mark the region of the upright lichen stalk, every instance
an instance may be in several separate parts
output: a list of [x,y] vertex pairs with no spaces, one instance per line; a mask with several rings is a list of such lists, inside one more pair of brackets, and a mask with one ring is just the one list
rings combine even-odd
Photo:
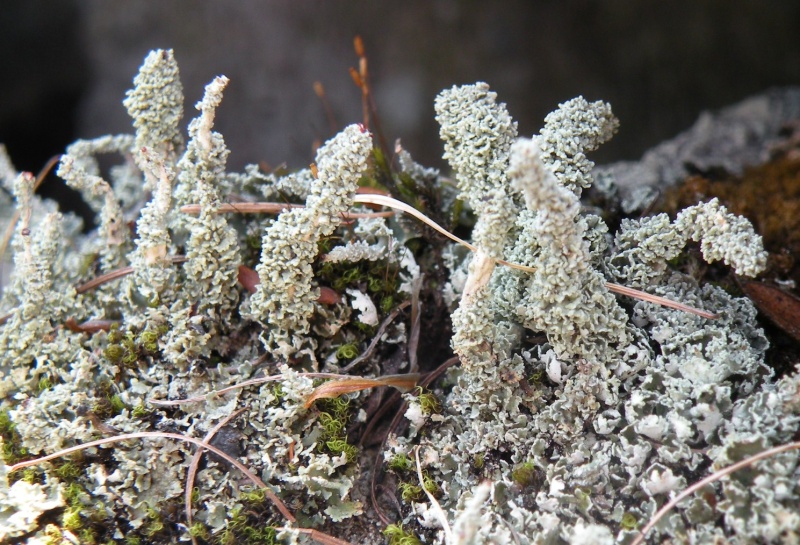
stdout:
[[313,284],[312,262],[316,258],[320,239],[331,234],[341,222],[341,216],[351,205],[359,181],[366,170],[372,147],[371,134],[359,125],[350,125],[317,151],[317,177],[311,184],[305,208],[283,212],[278,219],[268,227],[262,239],[261,260],[257,269],[261,281],[255,294],[251,297],[249,316],[269,326],[265,335],[265,345],[287,359],[301,349],[311,347],[308,340],[309,322],[318,293]]

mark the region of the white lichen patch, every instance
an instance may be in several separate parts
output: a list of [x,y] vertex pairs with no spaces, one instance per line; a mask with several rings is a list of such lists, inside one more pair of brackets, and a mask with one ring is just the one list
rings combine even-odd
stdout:
[[[350,125],[319,148],[314,166],[286,175],[249,166],[241,173],[228,172],[225,139],[213,129],[227,78],[210,82],[184,137],[180,124],[184,97],[172,51],[150,53],[125,100],[136,133],[78,141],[67,149],[58,172],[98,213],[97,228],[84,235],[76,218],[33,194],[33,176],[18,173],[0,147],[0,185],[14,194],[19,218],[10,246],[14,264],[0,303],[7,316],[0,326],[0,428],[7,463],[118,433],[161,431],[201,439],[218,427],[211,442],[261,478],[304,528],[340,529],[357,517],[370,517],[368,476],[379,470],[355,443],[376,413],[382,393],[356,392],[306,405],[322,372],[340,373],[350,359],[364,377],[402,373],[415,353],[421,373],[437,367],[449,341],[460,362],[429,387],[437,399],[406,394],[405,426],[389,436],[383,458],[397,464],[396,478],[408,492],[391,515],[427,543],[628,543],[659,507],[696,479],[763,450],[795,439],[800,427],[800,370],[775,378],[765,358],[768,343],[751,302],[683,273],[671,263],[693,241],[704,257],[749,277],[763,269],[766,256],[751,225],[713,200],[668,216],[623,219],[619,232],[611,234],[600,211],[587,212],[578,198],[594,182],[588,153],[610,138],[618,126],[608,104],[576,98],[559,106],[536,137],[519,139],[512,116],[485,83],[449,88],[436,99],[436,115],[455,182],[414,162],[399,143],[390,162],[363,126]],[[197,448],[179,440],[150,438],[101,446],[30,472],[9,486],[6,464],[0,465],[0,539],[109,541],[184,542],[192,539],[182,514],[186,473]],[[685,501],[652,532],[658,541],[792,543],[799,540],[800,458],[795,450],[764,461]],[[209,541],[248,543],[268,527],[290,527],[280,510],[224,460],[204,452],[191,492],[194,533]],[[406,218],[370,218],[371,208],[351,208],[358,185],[385,186],[395,196],[418,190],[413,206],[456,226],[472,247],[448,247]],[[614,295],[611,283],[620,283],[719,314],[715,320]],[[229,201],[286,203],[279,216],[220,214]],[[286,528],[280,537],[299,544],[308,534]],[[10,218],[14,202],[0,191],[0,211]],[[119,158],[119,164],[100,170],[100,154]],[[84,283],[110,272],[98,289]],[[379,492],[381,504],[394,491],[385,485]],[[432,497],[414,491],[420,480]]]

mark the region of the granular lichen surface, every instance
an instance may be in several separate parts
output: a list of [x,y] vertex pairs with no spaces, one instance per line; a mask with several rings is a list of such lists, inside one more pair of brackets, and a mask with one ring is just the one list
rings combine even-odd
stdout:
[[[576,98],[557,106],[539,134],[523,138],[506,107],[484,82],[442,91],[434,103],[451,175],[419,166],[400,145],[391,161],[364,125],[349,125],[318,148],[313,166],[296,172],[228,171],[225,139],[212,128],[228,79],[220,76],[209,83],[185,134],[181,122],[183,90],[172,51],[156,51],[148,55],[125,101],[135,133],[77,141],[63,155],[57,173],[95,209],[98,227],[84,234],[80,221],[34,193],[34,179],[0,155],[0,210],[8,222],[18,212],[7,259],[11,272],[3,286],[0,338],[0,539],[36,543],[295,543],[321,537],[312,528],[354,543],[630,543],[654,512],[680,490],[713,471],[796,437],[800,423],[800,376],[795,362],[776,374],[765,357],[769,343],[750,300],[696,273],[699,260],[748,278],[759,274],[768,262],[760,237],[735,205],[714,199],[682,203],[676,214],[621,218],[612,234],[603,213],[580,200],[594,182],[589,153],[611,138],[619,125],[607,103]],[[651,535],[660,542],[792,543],[800,539],[800,478],[796,451],[789,451],[735,475],[682,503]],[[459,361],[436,381],[403,394],[405,412],[384,442],[370,422],[389,395],[352,387],[342,396],[306,403],[327,373],[384,379],[390,385],[432,371],[454,352]],[[9,475],[12,463],[111,435],[148,431],[203,438],[265,481],[269,491],[259,490],[219,456],[205,455],[190,490],[191,526],[184,511],[184,490],[195,447],[169,439],[116,442]],[[417,222],[353,203],[365,186],[405,198],[429,217],[450,218],[475,251],[450,244]],[[718,314],[715,320],[614,294],[610,284],[620,284]],[[283,202],[287,208],[275,214],[221,214],[223,203]],[[373,507],[368,478],[375,470],[385,477]],[[292,522],[269,498],[274,493],[297,520]],[[114,278],[88,290],[86,283],[109,273]],[[101,169],[100,155],[114,157],[114,167]],[[613,199],[613,181],[604,180],[607,199]]]

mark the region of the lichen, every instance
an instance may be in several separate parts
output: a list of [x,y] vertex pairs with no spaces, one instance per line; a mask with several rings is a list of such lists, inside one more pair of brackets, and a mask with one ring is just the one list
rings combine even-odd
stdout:
[[[625,543],[675,493],[709,472],[796,437],[800,424],[799,371],[776,377],[765,361],[767,342],[751,302],[692,276],[678,261],[688,243],[697,243],[704,259],[752,277],[764,267],[765,255],[751,225],[714,201],[690,206],[672,220],[666,215],[624,220],[614,236],[598,212],[583,209],[579,195],[594,182],[588,153],[612,136],[618,125],[608,104],[576,98],[559,106],[534,138],[518,138],[516,123],[485,82],[444,90],[434,103],[456,189],[437,170],[420,166],[398,145],[396,167],[374,145],[366,127],[351,124],[319,148],[314,166],[295,172],[228,171],[224,138],[212,129],[227,79],[219,76],[208,85],[185,139],[180,126],[184,98],[172,51],[149,54],[125,101],[136,133],[79,141],[68,148],[57,171],[98,213],[98,228],[81,234],[79,221],[33,193],[33,176],[18,173],[0,148],[2,187],[13,191],[19,216],[11,246],[15,263],[1,299],[6,321],[0,327],[0,434],[4,459],[0,467],[0,532],[11,539],[149,542],[207,541],[252,543],[302,539],[266,500],[269,493],[242,487],[239,476],[214,456],[205,455],[191,492],[193,525],[176,518],[193,449],[167,440],[122,443],[32,471],[8,485],[7,465],[108,434],[158,429],[200,438],[231,416],[212,441],[263,479],[307,528],[332,528],[369,510],[364,475],[371,474],[368,437],[356,438],[377,406],[363,392],[305,407],[316,385],[306,372],[340,372],[352,365],[368,376],[398,373],[416,359],[423,371],[435,368],[448,340],[460,361],[440,383],[405,394],[407,429],[389,436],[383,456],[393,476],[400,520],[385,529],[391,543]],[[790,542],[798,538],[798,456],[795,451],[770,459],[685,502],[654,531],[658,540]],[[361,217],[345,225],[345,212],[371,213],[351,206],[359,184],[382,186],[399,195],[417,187],[425,193],[412,203],[467,232],[473,252],[446,245],[406,219]],[[715,320],[614,295],[616,282],[719,314]],[[220,205],[235,198],[293,203],[276,217],[223,215]],[[77,285],[125,266],[132,273],[91,290]],[[101,176],[99,154],[121,158]],[[238,285],[239,273],[254,268],[258,276]],[[195,217],[180,209],[188,204],[200,205]],[[258,379],[215,396],[208,393],[248,381]],[[402,314],[407,306],[422,326]],[[0,192],[3,210],[14,204]]]

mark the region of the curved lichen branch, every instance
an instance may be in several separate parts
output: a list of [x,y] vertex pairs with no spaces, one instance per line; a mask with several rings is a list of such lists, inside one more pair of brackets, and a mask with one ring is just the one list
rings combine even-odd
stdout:
[[266,231],[263,237],[261,259],[256,271],[261,281],[255,294],[251,297],[249,316],[269,325],[268,349],[275,349],[286,358],[301,348],[309,328],[309,319],[314,309],[313,302],[318,296],[312,284],[314,275],[311,265],[318,252],[318,242],[322,237],[330,235],[341,222],[341,216],[351,205],[360,179],[366,170],[372,147],[371,135],[356,124],[345,129],[319,149],[317,155],[318,176],[312,185],[304,209],[294,209],[283,213]]

